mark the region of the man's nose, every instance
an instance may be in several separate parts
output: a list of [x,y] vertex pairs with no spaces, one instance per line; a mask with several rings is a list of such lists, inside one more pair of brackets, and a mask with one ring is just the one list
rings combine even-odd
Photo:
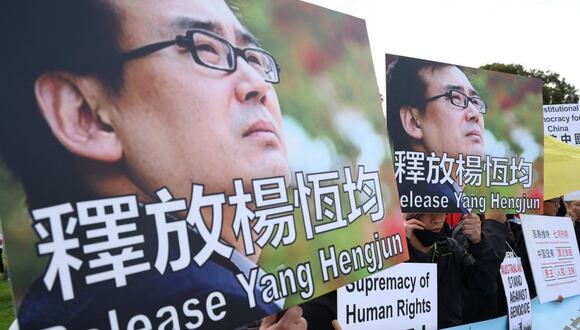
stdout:
[[477,121],[480,120],[482,115],[477,107],[470,101],[468,101],[467,108],[464,109],[465,115],[467,120],[469,121],[473,120]]
[[236,74],[240,76],[236,82],[236,97],[239,102],[247,102],[252,100],[256,100],[264,105],[267,100],[267,92],[271,87],[270,83],[266,82],[256,69],[251,66],[245,59],[238,57],[237,60],[237,65]]

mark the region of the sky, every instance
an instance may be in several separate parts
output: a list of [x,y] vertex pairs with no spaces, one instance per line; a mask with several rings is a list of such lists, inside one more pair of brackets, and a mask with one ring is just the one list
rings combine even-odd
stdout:
[[367,24],[374,64],[380,91],[384,96],[384,54],[389,53],[474,67],[495,62],[508,64],[513,63],[520,64],[529,69],[549,70],[559,74],[580,90],[580,53],[577,49],[580,45],[580,1],[574,0],[369,0],[304,0],[309,2],[365,19]]

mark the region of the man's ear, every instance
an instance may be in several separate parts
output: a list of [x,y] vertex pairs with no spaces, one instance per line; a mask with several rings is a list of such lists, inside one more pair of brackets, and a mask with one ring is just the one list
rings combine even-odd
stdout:
[[419,110],[415,107],[405,105],[400,108],[400,115],[403,128],[407,134],[412,138],[417,140],[421,140],[423,136],[423,131],[422,133],[420,114]]
[[112,127],[107,110],[107,105],[102,102],[105,93],[101,82],[94,78],[79,77],[66,73],[55,72],[42,74],[35,82],[35,93],[38,105],[42,114],[56,137],[69,151],[78,156],[104,162],[116,162],[122,158],[122,146]]

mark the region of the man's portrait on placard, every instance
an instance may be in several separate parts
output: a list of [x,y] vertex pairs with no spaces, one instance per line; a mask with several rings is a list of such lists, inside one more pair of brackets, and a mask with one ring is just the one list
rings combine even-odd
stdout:
[[[406,249],[384,119],[363,20],[295,0],[259,1],[229,1],[175,0],[166,2],[117,0],[55,1],[29,0],[2,5],[0,39],[14,47],[0,56],[2,104],[0,130],[0,192],[7,202],[0,206],[11,266],[13,289],[21,330],[62,325],[68,328],[97,327],[112,324],[186,324],[204,328],[230,328],[276,313],[406,259]],[[329,271],[320,266],[320,250],[339,252],[379,241],[393,236],[395,249],[382,259],[326,279]],[[290,288],[267,285],[283,270],[293,275]],[[276,322],[295,317],[300,323],[300,314],[288,313]],[[25,41],[21,35],[35,35]]]
[[386,102],[387,126],[395,161],[395,171],[398,184],[401,206],[404,212],[464,213],[473,211],[484,212],[491,209],[516,210],[520,213],[540,211],[538,196],[542,194],[543,153],[541,104],[541,82],[535,79],[427,60],[386,54]]

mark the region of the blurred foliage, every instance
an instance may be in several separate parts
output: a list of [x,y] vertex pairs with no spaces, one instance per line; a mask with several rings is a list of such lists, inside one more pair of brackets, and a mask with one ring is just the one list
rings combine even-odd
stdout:
[[0,329],[8,329],[15,318],[13,305],[12,304],[12,297],[10,289],[10,282],[6,280],[2,279],[0,282]]
[[[488,111],[484,114],[485,124],[485,130],[492,135],[495,141],[486,140],[486,154],[498,157],[525,157],[525,161],[533,163],[533,187],[525,190],[520,184],[503,187],[495,185],[486,188],[484,183],[481,187],[465,186],[464,191],[469,195],[489,196],[490,192],[499,193],[502,197],[513,196],[522,196],[523,192],[529,197],[540,197],[543,180],[543,147],[542,86],[542,81],[529,76],[463,67],[463,69],[475,88],[488,105]],[[489,210],[491,198],[486,198],[487,207]],[[526,140],[521,136],[530,136],[530,141]],[[514,210],[504,210],[508,212]]]
[[579,103],[579,98],[578,91],[574,85],[567,83],[565,78],[560,76],[559,74],[551,71],[544,71],[536,69],[525,69],[522,65],[516,64],[511,64],[494,63],[481,66],[480,68],[507,73],[515,74],[530,77],[541,79],[543,82],[543,105],[560,104],[564,104]]
[[[513,154],[518,155],[523,152],[522,145],[511,136],[512,131],[516,128],[526,129],[534,138],[535,142],[541,144],[543,140],[543,120],[541,115],[542,103],[540,92],[541,81],[523,76],[470,68],[463,68],[471,81],[488,105],[488,111],[484,116],[486,130],[492,132],[495,138],[506,143]],[[492,149],[490,154],[494,154]]]
[[337,112],[346,107],[353,107],[356,111],[363,110],[374,128],[379,132],[384,133],[385,122],[380,105],[380,97],[376,83],[366,28],[363,20],[306,3],[293,0],[267,1],[258,0],[256,1],[236,1],[235,4],[241,13],[240,18],[252,33],[259,36],[262,46],[274,55],[281,67],[281,83],[276,87],[282,108],[283,115],[297,120],[312,138],[324,136],[333,143],[336,152],[349,159],[356,160],[356,149],[336,128],[334,119]]

